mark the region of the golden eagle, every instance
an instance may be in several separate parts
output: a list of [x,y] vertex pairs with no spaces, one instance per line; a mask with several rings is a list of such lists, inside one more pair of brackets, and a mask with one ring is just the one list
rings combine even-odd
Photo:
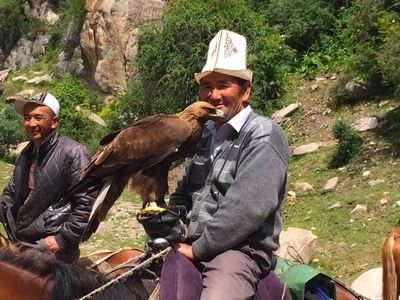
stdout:
[[179,159],[194,155],[202,134],[202,130],[206,121],[213,118],[224,118],[223,112],[207,102],[201,101],[189,105],[184,111],[174,114],[161,114],[150,116],[135,122],[129,126],[113,133],[105,137],[100,141],[100,145],[106,145],[96,153],[85,167],[77,186],[81,188],[100,184],[100,190],[90,215],[87,228],[84,235],[83,240],[87,240],[97,229],[99,223],[103,221],[111,207],[120,196],[130,179],[130,188],[140,195],[144,207],[153,201],[159,206],[165,206],[164,197],[168,189],[168,173],[172,163]]

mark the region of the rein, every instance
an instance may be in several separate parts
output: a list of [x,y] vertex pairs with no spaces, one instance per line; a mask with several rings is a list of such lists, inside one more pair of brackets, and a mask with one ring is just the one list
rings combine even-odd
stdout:
[[162,250],[162,251],[139,264],[130,270],[124,273],[100,287],[94,290],[88,294],[76,300],[82,300],[91,298],[92,296],[101,292],[116,283],[123,279],[133,274],[133,272],[142,267],[148,264],[154,260],[156,259],[164,256],[170,251],[171,247],[167,247],[166,249]]

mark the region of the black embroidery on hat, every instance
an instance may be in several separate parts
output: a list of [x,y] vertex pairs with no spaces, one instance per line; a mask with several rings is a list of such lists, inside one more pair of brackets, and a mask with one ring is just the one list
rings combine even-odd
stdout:
[[46,97],[47,93],[37,93],[33,94],[33,95],[29,97],[28,101],[39,102],[44,102],[44,101]]

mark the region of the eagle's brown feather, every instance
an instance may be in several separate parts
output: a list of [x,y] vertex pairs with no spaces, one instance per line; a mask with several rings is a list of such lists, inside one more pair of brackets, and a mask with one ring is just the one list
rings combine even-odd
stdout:
[[165,194],[168,190],[168,172],[173,162],[177,160],[194,154],[200,140],[204,123],[212,117],[221,116],[221,111],[216,110],[214,106],[206,102],[195,102],[180,113],[170,115],[162,114],[148,117],[138,121],[127,127],[102,139],[102,144],[106,145],[94,155],[82,172],[80,183],[84,186],[85,182],[102,182],[103,187],[107,185],[108,190],[102,199],[98,198],[92,211],[84,238],[85,240],[96,230],[99,223],[104,220],[109,210],[127,185],[130,179],[130,187],[140,195],[144,207],[150,202],[155,202],[159,205],[165,204],[164,199]]

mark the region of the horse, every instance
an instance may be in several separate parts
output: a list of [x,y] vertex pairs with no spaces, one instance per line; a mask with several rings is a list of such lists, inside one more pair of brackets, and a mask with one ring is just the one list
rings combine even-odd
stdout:
[[[69,265],[56,261],[51,254],[49,258],[37,249],[27,250],[21,253],[16,253],[9,249],[7,251],[0,248],[0,299],[30,300],[45,299],[55,299],[59,300],[72,299],[83,297],[100,285],[105,283],[111,277],[105,276],[110,270],[114,270],[114,276],[120,275],[129,268],[133,267],[139,262],[148,257],[148,254],[139,249],[124,248],[115,251],[101,250],[89,255],[82,257],[73,265]],[[153,264],[149,268],[155,273],[144,276],[150,278],[150,285],[148,282],[143,285],[134,285],[133,289],[137,294],[132,296],[132,282],[137,284],[137,280],[130,278],[124,281],[121,288],[123,293],[119,292],[118,293],[117,299],[150,299],[148,295],[159,295],[157,280],[155,280],[160,274],[162,263],[162,259]],[[364,300],[364,298],[335,279],[335,285],[337,300]],[[17,263],[17,271],[13,270],[3,269],[3,254],[7,261],[23,261]],[[112,299],[114,298],[101,292],[89,299]],[[7,283],[14,275],[19,287],[12,286]],[[70,291],[75,289],[82,291],[79,295],[69,295]],[[23,291],[28,290],[20,298],[15,294],[18,290]],[[83,277],[89,277],[90,281],[95,281],[94,286],[83,279]],[[136,278],[141,278],[142,284],[145,271],[140,273]],[[30,279],[26,282],[20,278],[25,278],[25,272]],[[111,288],[107,293],[113,292],[115,288]],[[124,292],[127,298],[123,298]],[[59,287],[57,290],[52,287]],[[33,296],[30,299],[27,295]],[[56,276],[51,274],[56,272]],[[61,288],[59,282],[62,282]]]
[[336,300],[365,300],[365,298],[352,289],[348,287],[342,283],[334,279],[335,284],[336,296]]
[[150,297],[149,299],[154,299],[159,292],[159,280],[162,262],[162,257],[159,259],[151,259],[151,262],[140,268],[137,267],[151,256],[143,250],[135,248],[122,248],[115,251],[105,250],[100,250],[88,255],[79,258],[75,265],[92,272],[105,274],[109,278],[114,278],[134,268],[137,269],[135,278],[130,277],[125,282],[126,286],[130,289],[133,281],[133,289],[136,289],[138,278],[140,278],[142,285],[146,292]]
[[[99,272],[108,273],[109,270],[115,270],[115,274],[120,274],[128,268],[133,266],[136,263],[147,257],[146,253],[143,250],[134,248],[123,248],[115,251],[101,250],[89,255],[82,257],[78,260],[78,264],[80,267],[88,269],[95,272]],[[339,281],[334,279],[336,294],[336,300],[364,300],[366,299],[355,291]],[[156,281],[152,281],[153,285],[147,286],[148,291],[151,292],[158,286],[154,285]],[[160,265],[158,269],[150,268],[159,276],[159,271],[161,267]],[[152,293],[155,295],[158,293]]]
[[94,274],[79,267],[61,262],[56,260],[54,254],[48,250],[34,248],[21,252],[15,252],[5,247],[0,247],[0,299],[27,300],[58,300],[89,299],[96,300],[109,299],[141,300],[148,299],[148,293],[139,285],[135,294],[123,282],[117,281],[111,284],[105,276],[101,274]]
[[382,300],[398,300],[400,293],[400,240],[398,239],[400,236],[400,226],[389,233],[389,234],[385,239],[382,245],[382,266],[383,270],[382,283]]

